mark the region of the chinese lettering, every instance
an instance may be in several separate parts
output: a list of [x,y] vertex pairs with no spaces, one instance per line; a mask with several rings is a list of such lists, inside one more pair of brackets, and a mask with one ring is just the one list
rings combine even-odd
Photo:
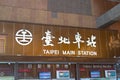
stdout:
[[[48,29],[46,33],[45,31],[46,36],[44,36],[43,35],[42,40],[45,40],[45,44],[42,46],[54,46],[54,44],[52,44],[52,39],[55,38]],[[90,36],[92,37],[88,37],[86,42],[87,44],[87,46],[94,47],[96,47],[96,43],[95,39],[96,41],[96,36],[92,35]],[[85,43],[85,42],[82,38],[81,34],[78,32],[77,33],[75,36],[75,41],[73,41],[74,45],[76,42],[78,45],[79,50],[81,46],[81,43]],[[63,44],[61,43],[66,44],[70,44],[70,39],[62,36],[60,36],[59,39],[58,44]]]
[[53,38],[55,38],[48,29],[46,33],[45,31],[46,36],[44,37],[43,35],[42,40],[46,39],[45,40],[45,44],[42,46],[53,46],[55,45],[51,43]]
[[70,44],[69,38],[63,37],[61,36],[59,39],[59,40],[58,44],[65,43],[66,44]]
[[96,36],[92,35],[90,36],[92,37],[88,38],[89,39],[85,42],[87,42],[87,46],[96,47],[96,41],[95,43]]
[[75,34],[75,39],[76,41],[72,43],[78,43],[78,48],[80,48],[80,43],[84,43],[84,40],[81,39],[82,37],[79,33],[78,31],[76,35]]

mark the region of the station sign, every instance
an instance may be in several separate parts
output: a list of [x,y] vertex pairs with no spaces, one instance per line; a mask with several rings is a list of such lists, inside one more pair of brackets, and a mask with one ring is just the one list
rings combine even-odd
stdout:
[[110,37],[115,35],[116,33],[116,31],[101,30],[93,29],[88,29],[69,27],[53,27],[49,26],[47,27],[34,27],[34,30],[30,30],[29,28],[23,28],[16,30],[15,39],[19,46],[24,46],[24,47],[28,46],[32,44],[32,45],[34,49],[37,48],[37,50],[35,51],[31,51],[34,53],[37,51],[37,55],[40,56],[64,56],[81,57],[102,57],[104,55],[105,57],[110,50],[110,46],[109,45],[110,41]]

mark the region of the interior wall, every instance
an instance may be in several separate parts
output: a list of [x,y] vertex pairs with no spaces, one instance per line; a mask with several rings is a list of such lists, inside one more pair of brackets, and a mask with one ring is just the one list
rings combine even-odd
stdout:
[[[117,50],[119,53],[120,51],[119,47],[120,49],[119,43],[120,45],[120,21],[115,22],[117,23],[112,24],[109,26],[105,27],[105,29],[116,30],[119,32],[117,36],[118,37],[113,38],[113,40],[112,41],[117,43],[118,47],[119,46]],[[118,56],[119,58],[120,54],[117,54],[117,58]]]
[[[2,21],[6,21],[23,22],[31,23],[44,24],[61,25],[69,26],[86,27],[92,28],[96,28],[95,25],[95,20],[94,16],[90,15],[86,15],[88,14],[86,12],[90,12],[89,10],[90,7],[85,8],[87,7],[83,5],[77,5],[82,7],[78,8],[77,7],[74,2],[73,6],[71,6],[72,4],[69,0],[65,0],[66,4],[65,3],[63,8],[59,2],[59,6],[57,10],[55,11],[50,10],[52,9],[52,6],[55,7],[55,5],[58,6],[57,3],[55,3],[55,0],[51,0],[52,2],[52,3],[50,1],[46,0],[10,0],[12,1],[6,0],[0,0],[0,20]],[[79,9],[75,11],[83,11],[83,13],[82,14],[78,14],[72,13],[74,9],[73,10],[74,5],[76,10],[76,8]],[[76,0],[79,2],[83,2],[83,3],[87,1],[89,1],[89,5],[90,4],[92,3],[88,0],[84,1],[86,0]],[[65,8],[66,6],[67,13],[63,12],[65,11],[61,12],[60,10],[64,10]],[[54,3],[51,7],[50,9],[47,8],[50,6],[47,6],[52,4],[53,3]],[[88,5],[88,3],[84,3],[87,5]],[[61,8],[63,9],[58,9]],[[60,1],[62,0],[58,0]],[[69,3],[67,2],[70,2],[70,3]],[[68,5],[70,4],[71,4],[71,5]],[[85,11],[85,14],[84,12]]]
[[[68,0],[65,0],[66,4],[65,3],[63,8],[61,5],[63,4],[59,4],[58,10],[54,11],[51,10],[55,5],[58,6],[56,2],[49,10],[48,8],[52,3],[50,1],[46,0],[10,0],[12,1],[6,0],[0,0],[0,20],[5,21],[23,22],[31,23],[44,24],[61,25],[70,26],[83,27],[96,28],[95,16],[96,17],[97,17],[101,15],[106,12],[106,11],[110,9],[118,3],[114,2],[112,2],[105,0],[91,0],[91,10],[93,11],[90,11],[90,7],[85,6],[81,4],[76,6],[74,1],[70,6],[68,2]],[[75,9],[73,8],[78,9],[77,12],[83,11],[82,14],[75,14],[73,10]],[[83,2],[86,0],[78,0],[75,2]],[[68,13],[66,13],[65,14],[64,9],[67,9]],[[89,14],[85,12],[92,12],[91,15],[86,15]],[[60,12],[60,10],[63,10],[63,12]],[[54,2],[54,0],[50,0],[53,2]],[[87,5],[88,5],[88,3],[84,3]],[[60,1],[62,0],[58,0]]]
[[92,4],[93,14],[95,17],[98,17],[105,13],[105,12],[109,10],[113,7],[119,3],[117,2],[113,2],[106,0],[92,0]]
[[[112,57],[120,52],[117,50],[112,49],[111,45],[110,47],[109,45],[110,41],[110,37],[112,36],[116,36],[117,35],[117,31],[105,30],[101,30],[86,28],[87,29],[70,27],[61,26],[45,25],[41,25],[29,24],[19,23],[1,22],[0,25],[0,34],[6,37],[2,37],[1,40],[5,41],[0,43],[2,43],[0,49],[4,51],[0,53],[2,54],[0,55],[8,55],[25,56],[73,56],[71,57],[75,56],[90,57],[104,58],[108,57]],[[25,46],[21,45],[16,42],[16,32],[19,32],[17,31],[22,29],[25,29],[30,31],[33,35],[33,39],[34,39],[30,44]],[[83,38],[83,39],[85,42],[90,39],[88,38],[92,35],[94,35],[98,38],[95,39],[96,43],[95,45],[98,45],[95,47],[87,46],[87,43],[80,44],[82,45],[80,46],[73,43],[75,40],[75,36],[76,32],[80,32],[81,36],[84,35]],[[48,31],[52,32],[52,34],[56,37],[53,40],[54,47],[50,46],[43,46],[46,45],[46,44],[44,40],[40,40],[45,36],[45,32]],[[61,39],[60,36],[65,36],[69,38],[71,43],[72,44],[58,44],[59,40]],[[98,53],[97,54],[97,55],[90,54],[92,53],[87,54],[88,51],[95,52],[94,54]],[[49,53],[48,50],[49,50],[58,51],[54,53]],[[67,53],[66,55],[65,51],[72,51],[75,53]],[[84,51],[87,51],[86,54],[82,53]],[[76,52],[79,51],[79,54]],[[80,52],[81,50],[82,52]]]
[[117,22],[107,27],[107,29],[116,30],[118,30],[120,33],[120,21]]

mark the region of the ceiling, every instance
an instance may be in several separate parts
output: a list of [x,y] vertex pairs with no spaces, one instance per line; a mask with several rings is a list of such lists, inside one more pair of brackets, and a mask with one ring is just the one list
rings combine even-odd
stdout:
[[120,0],[107,0],[109,1],[116,2],[120,2]]

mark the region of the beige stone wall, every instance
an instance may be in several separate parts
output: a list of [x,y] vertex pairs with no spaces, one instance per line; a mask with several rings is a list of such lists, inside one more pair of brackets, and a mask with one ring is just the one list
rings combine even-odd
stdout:
[[95,28],[95,20],[94,16],[83,15],[79,14],[65,13],[57,13],[57,18],[53,18],[52,16],[52,12],[47,10],[47,5],[48,1],[46,0],[0,0],[0,21],[9,21],[22,22],[35,23],[40,24],[44,24],[61,25],[71,26],[80,27],[84,27]]

